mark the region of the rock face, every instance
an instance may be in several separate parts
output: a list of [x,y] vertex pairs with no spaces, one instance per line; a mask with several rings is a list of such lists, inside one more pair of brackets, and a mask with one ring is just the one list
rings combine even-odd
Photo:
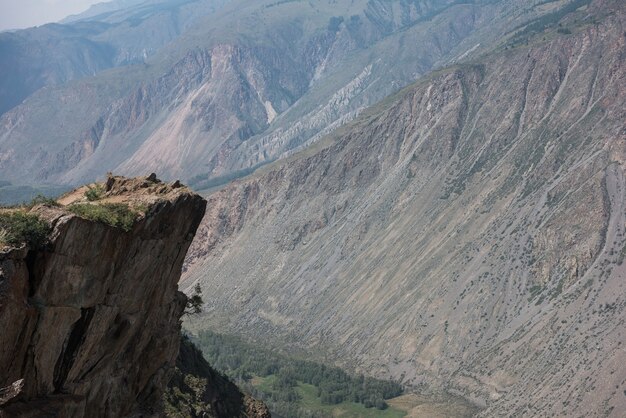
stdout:
[[[177,288],[184,256],[204,213],[206,201],[188,189],[177,184],[167,185],[152,178],[137,179],[109,178],[103,199],[94,204],[112,202],[141,207],[144,212],[129,231],[78,217],[63,207],[38,206],[30,210],[53,224],[53,231],[44,249],[8,249],[0,254],[0,388],[0,415],[8,417],[23,416],[95,417],[150,416],[159,412],[163,391],[171,375],[178,352],[180,336],[180,319],[187,299]],[[68,204],[83,197],[82,190],[66,196],[61,202]]]
[[183,286],[201,282],[208,291],[206,317],[192,325],[245,335],[259,342],[273,341],[327,356],[350,369],[394,377],[416,388],[438,388],[458,393],[486,408],[485,416],[532,415],[622,416],[626,408],[626,377],[624,343],[626,332],[626,229],[626,128],[626,68],[623,2],[598,1],[560,20],[553,28],[475,62],[442,71],[394,96],[309,150],[266,168],[209,196],[209,208],[189,254]]

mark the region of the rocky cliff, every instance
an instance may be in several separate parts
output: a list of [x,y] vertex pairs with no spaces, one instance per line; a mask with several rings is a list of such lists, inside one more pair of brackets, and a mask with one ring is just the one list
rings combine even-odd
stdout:
[[152,177],[136,179],[109,177],[106,184],[80,188],[62,197],[58,202],[34,206],[28,213],[38,216],[52,227],[47,239],[19,248],[5,247],[0,254],[0,381],[0,416],[18,416],[99,417],[152,416],[161,413],[163,391],[172,375],[179,350],[180,321],[187,299],[178,289],[177,284],[185,255],[204,213],[206,201],[178,183],[166,184]]
[[553,27],[507,46],[483,59],[438,72],[369,111],[316,146],[209,196],[209,208],[191,250],[183,285],[202,283],[210,292],[207,317],[192,324],[242,334],[258,342],[275,341],[328,356],[348,368],[396,378],[418,390],[438,388],[460,394],[485,408],[485,416],[521,415],[621,416],[626,408],[623,338],[626,334],[625,251],[626,67],[623,2],[597,1],[558,21]]

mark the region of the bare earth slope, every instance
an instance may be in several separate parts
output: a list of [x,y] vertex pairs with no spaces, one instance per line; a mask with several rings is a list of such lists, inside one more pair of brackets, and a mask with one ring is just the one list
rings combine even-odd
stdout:
[[183,284],[189,287],[200,280],[207,292],[207,317],[192,326],[211,327],[262,341],[272,340],[326,355],[345,366],[399,379],[410,385],[453,391],[485,407],[484,416],[522,415],[621,416],[626,410],[626,356],[623,344],[626,333],[626,249],[626,128],[626,66],[623,3],[597,1],[588,10],[591,17],[582,25],[566,18],[560,24],[569,30],[553,31],[530,40],[530,45],[494,54],[478,62],[441,71],[368,112],[315,147],[210,195],[207,212],[189,255]]

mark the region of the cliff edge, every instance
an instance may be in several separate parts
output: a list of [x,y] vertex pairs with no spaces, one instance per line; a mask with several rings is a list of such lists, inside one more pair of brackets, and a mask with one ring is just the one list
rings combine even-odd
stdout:
[[65,195],[56,202],[48,201],[27,209],[2,209],[5,217],[17,216],[37,218],[49,226],[47,239],[27,245],[0,245],[0,346],[0,416],[120,417],[161,415],[164,390],[173,374],[180,344],[180,321],[187,299],[177,286],[186,253],[205,211],[206,201],[179,183],[164,184],[152,175],[145,178],[130,179],[110,176],[105,183],[83,187]]

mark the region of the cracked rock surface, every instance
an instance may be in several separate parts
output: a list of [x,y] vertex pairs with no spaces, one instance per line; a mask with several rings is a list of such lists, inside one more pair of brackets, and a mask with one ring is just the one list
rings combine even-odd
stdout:
[[139,214],[130,231],[78,217],[68,211],[66,205],[82,197],[83,193],[77,191],[64,197],[59,207],[37,206],[30,210],[54,226],[49,241],[43,249],[13,248],[0,251],[0,330],[0,416],[120,417],[125,416],[150,416],[158,414],[163,391],[173,371],[180,340],[180,319],[187,299],[177,287],[184,257],[204,213],[206,201],[180,184],[167,185],[152,177],[129,179],[110,177],[102,200],[145,207],[145,214]]

